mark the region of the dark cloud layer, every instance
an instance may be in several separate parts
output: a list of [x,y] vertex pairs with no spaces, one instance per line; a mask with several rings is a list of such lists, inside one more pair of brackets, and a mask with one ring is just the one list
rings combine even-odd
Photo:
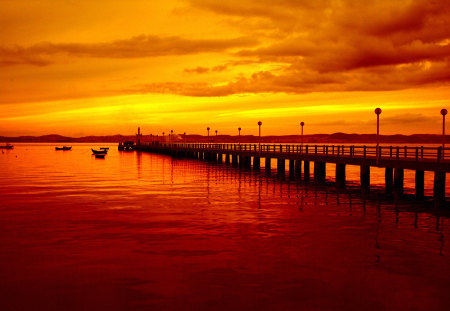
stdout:
[[249,34],[257,34],[261,42],[272,42],[255,47],[241,49],[235,55],[242,60],[251,60],[261,63],[273,63],[284,64],[284,69],[279,72],[257,72],[246,78],[239,77],[225,86],[200,86],[196,92],[192,92],[192,85],[187,84],[184,93],[193,93],[208,96],[216,93],[220,96],[225,93],[230,94],[249,92],[278,92],[299,93],[315,91],[392,90],[414,87],[431,84],[448,84],[450,80],[450,2],[446,0],[422,1],[307,1],[287,0],[233,1],[219,2],[211,0],[190,0],[191,5],[225,16]]
[[178,37],[170,37],[148,36],[141,35],[130,39],[104,43],[87,44],[77,43],[42,43],[27,47],[0,47],[0,65],[5,66],[12,65],[25,64],[42,66],[52,64],[54,55],[67,55],[73,57],[116,58],[133,58],[154,57],[170,55],[184,55],[211,52],[224,52],[230,49],[247,47],[256,45],[257,41],[252,38],[244,37],[228,39],[206,39],[200,40],[186,39]]

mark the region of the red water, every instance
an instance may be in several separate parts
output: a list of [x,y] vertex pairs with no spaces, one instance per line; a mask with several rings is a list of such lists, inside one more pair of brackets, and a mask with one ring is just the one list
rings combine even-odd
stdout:
[[449,212],[409,201],[365,200],[353,189],[338,191],[333,187],[277,179],[221,165],[158,155],[118,152],[113,145],[105,159],[95,159],[91,154],[90,145],[73,145],[73,151],[54,151],[54,145],[17,145],[14,149],[0,154],[0,250],[0,310],[447,310],[450,303],[450,247],[446,240],[450,233]]

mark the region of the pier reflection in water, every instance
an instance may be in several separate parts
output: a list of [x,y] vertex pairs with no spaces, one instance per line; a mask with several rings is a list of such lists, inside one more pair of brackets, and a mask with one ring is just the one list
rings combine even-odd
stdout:
[[373,310],[402,309],[431,310],[444,309],[450,304],[450,248],[446,240],[449,235],[449,215],[445,210],[429,208],[416,201],[393,201],[373,193],[365,198],[350,186],[344,190],[329,186],[266,175],[264,171],[254,173],[229,166],[143,153],[121,153],[111,150],[106,161],[96,161],[84,153],[85,146],[75,146],[70,154],[48,153],[43,146],[32,146],[33,162],[19,145],[13,153],[0,159],[0,168],[8,175],[1,180],[0,227],[1,232],[0,274],[3,278],[0,287],[1,302],[10,310],[44,308],[48,310],[97,310],[154,309],[159,310],[198,309],[241,310],[318,309]]

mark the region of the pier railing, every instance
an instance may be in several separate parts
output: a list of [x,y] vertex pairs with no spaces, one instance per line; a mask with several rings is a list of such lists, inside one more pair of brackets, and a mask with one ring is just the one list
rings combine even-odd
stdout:
[[[228,152],[253,152],[280,154],[289,154],[330,156],[366,158],[393,159],[412,160],[421,161],[419,160],[446,161],[450,158],[450,148],[415,146],[379,146],[377,151],[377,146],[355,145],[339,145],[277,144],[229,144],[207,143],[158,143],[159,148],[176,149],[180,150]],[[151,143],[145,145],[151,146]]]

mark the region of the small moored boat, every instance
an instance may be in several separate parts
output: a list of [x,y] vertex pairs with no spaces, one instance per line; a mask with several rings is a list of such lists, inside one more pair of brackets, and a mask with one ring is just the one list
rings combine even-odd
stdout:
[[6,145],[0,146],[0,149],[13,149],[14,147],[14,146],[8,143],[4,144]]
[[106,154],[95,154],[95,158],[99,158],[104,159]]
[[67,151],[71,150],[72,147],[70,146],[65,146],[61,147],[55,147],[55,150],[60,150]]
[[91,148],[92,151],[94,155],[105,154],[107,154],[107,150],[95,150]]

